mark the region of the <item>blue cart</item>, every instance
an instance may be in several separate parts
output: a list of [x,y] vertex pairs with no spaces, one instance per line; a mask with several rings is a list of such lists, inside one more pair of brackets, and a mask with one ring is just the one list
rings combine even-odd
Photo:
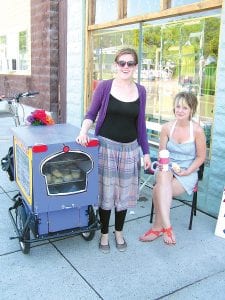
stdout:
[[29,126],[13,128],[14,176],[20,192],[14,198],[14,205],[9,208],[9,213],[17,235],[15,238],[19,239],[20,246],[24,254],[29,253],[31,243],[43,240],[77,235],[81,234],[84,239],[88,241],[93,239],[96,230],[100,229],[97,206],[98,204],[98,147],[99,143],[97,139],[93,137],[86,148],[75,142],[75,137],[79,134],[79,129],[69,124],[58,124],[49,126]]

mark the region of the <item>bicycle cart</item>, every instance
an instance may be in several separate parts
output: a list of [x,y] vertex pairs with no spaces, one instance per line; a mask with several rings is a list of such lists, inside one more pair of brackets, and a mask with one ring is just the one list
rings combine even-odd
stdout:
[[51,239],[70,236],[81,235],[84,239],[88,241],[93,239],[96,230],[100,229],[100,224],[98,218],[98,210],[94,208],[98,205],[98,140],[94,137],[85,148],[74,141],[79,131],[75,126],[68,124],[57,124],[50,126],[33,126],[17,127],[13,128],[14,168],[14,176],[20,192],[14,198],[14,205],[9,208],[9,214],[15,229],[17,236],[11,238],[18,238],[21,249],[24,254],[30,253],[30,243]]

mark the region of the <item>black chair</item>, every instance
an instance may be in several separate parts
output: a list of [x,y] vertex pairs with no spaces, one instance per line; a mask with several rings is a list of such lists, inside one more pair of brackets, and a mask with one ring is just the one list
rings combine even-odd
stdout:
[[[143,175],[142,177],[141,175],[140,184],[139,192],[140,192],[146,187],[151,188],[152,190],[153,186],[150,182],[152,178],[152,175],[154,175],[154,171],[150,169],[148,170],[144,170]],[[155,157],[151,157],[151,162],[152,162],[159,160]],[[142,169],[143,167],[143,160],[142,158],[141,163]]]
[[[197,201],[198,189],[198,185],[199,181],[201,181],[203,177],[204,167],[204,163],[199,167],[198,174],[198,180],[193,190],[192,202],[191,207],[191,211],[189,223],[188,229],[191,230],[192,228],[193,216],[196,216],[197,206]],[[152,223],[153,219],[154,209],[154,205],[152,200],[152,203],[150,217],[150,223]],[[182,200],[180,200],[178,201],[184,202],[186,202]]]

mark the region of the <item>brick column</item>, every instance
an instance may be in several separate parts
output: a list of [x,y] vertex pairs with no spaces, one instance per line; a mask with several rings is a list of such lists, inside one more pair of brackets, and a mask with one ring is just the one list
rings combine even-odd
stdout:
[[58,30],[58,1],[50,0],[41,1],[39,0],[32,0],[31,3],[31,71],[32,81],[34,85],[34,88],[40,91],[40,97],[39,95],[40,102],[38,106],[52,112],[57,116],[58,92],[58,63],[59,59]]

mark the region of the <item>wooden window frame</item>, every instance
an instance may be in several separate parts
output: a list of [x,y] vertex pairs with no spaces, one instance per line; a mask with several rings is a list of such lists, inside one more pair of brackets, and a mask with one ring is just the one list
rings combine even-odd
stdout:
[[223,0],[207,0],[202,2],[198,2],[173,8],[171,8],[171,0],[160,0],[160,6],[161,10],[158,12],[149,13],[133,17],[126,18],[125,14],[127,13],[127,0],[118,0],[118,20],[107,22],[100,24],[95,24],[93,23],[96,6],[96,0],[87,0],[87,10],[91,17],[89,18],[87,28],[88,31],[96,30],[133,24],[135,23],[148,21],[177,16],[193,13],[197,13],[200,12],[214,9],[222,7]]

